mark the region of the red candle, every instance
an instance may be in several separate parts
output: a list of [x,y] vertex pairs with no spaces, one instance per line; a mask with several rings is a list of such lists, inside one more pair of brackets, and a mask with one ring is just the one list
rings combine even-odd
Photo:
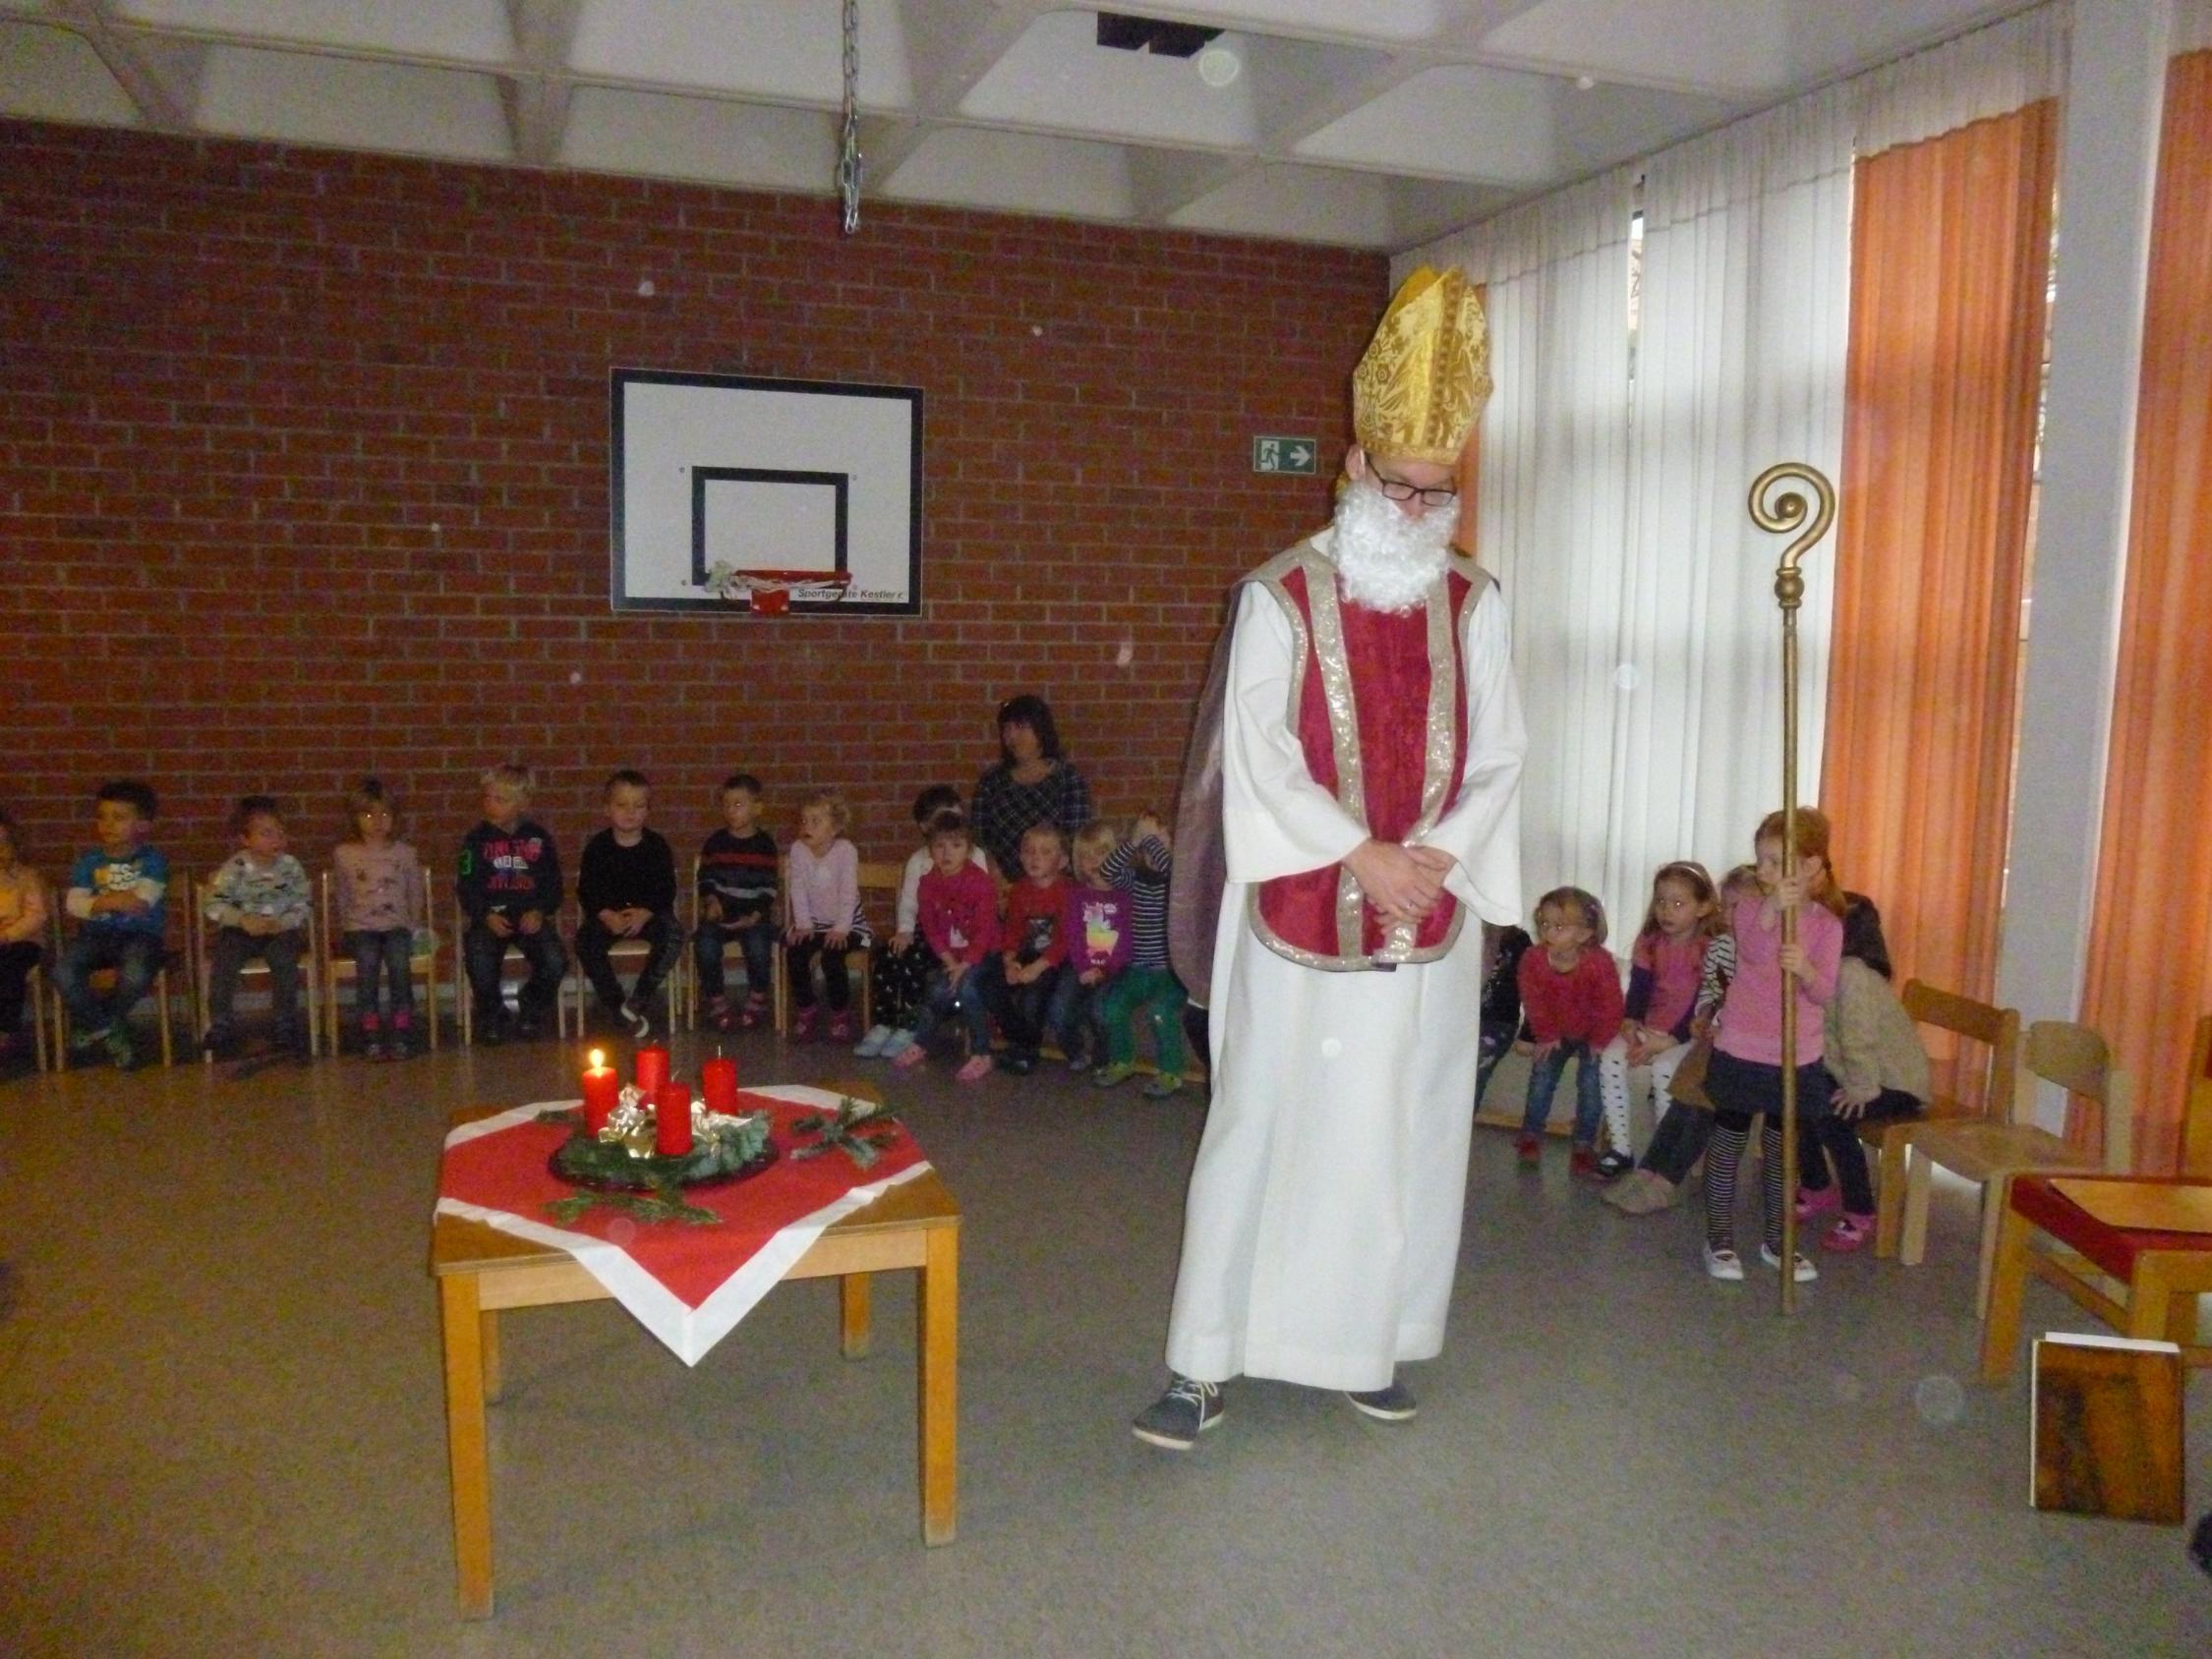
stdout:
[[660,1089],[669,1080],[669,1053],[665,1047],[653,1046],[637,1049],[635,1058],[636,1069],[635,1084],[641,1096],[657,1101]]
[[605,1064],[603,1052],[594,1049],[590,1056],[591,1064],[582,1075],[583,1109],[587,1133],[596,1137],[606,1125],[617,1102],[619,1082],[614,1070]]
[[686,1156],[693,1148],[690,1106],[692,1097],[689,1085],[681,1082],[664,1082],[656,1092],[656,1150],[663,1157]]
[[709,1110],[718,1114],[734,1115],[737,1109],[738,1068],[734,1059],[719,1057],[702,1062],[702,1093]]

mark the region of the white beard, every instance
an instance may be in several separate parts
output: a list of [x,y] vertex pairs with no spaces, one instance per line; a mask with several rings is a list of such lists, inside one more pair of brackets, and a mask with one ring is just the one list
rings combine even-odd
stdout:
[[1389,613],[1402,613],[1416,607],[1446,567],[1455,516],[1449,509],[1436,509],[1412,517],[1384,496],[1370,478],[1349,482],[1335,507],[1332,556],[1348,596],[1356,604]]

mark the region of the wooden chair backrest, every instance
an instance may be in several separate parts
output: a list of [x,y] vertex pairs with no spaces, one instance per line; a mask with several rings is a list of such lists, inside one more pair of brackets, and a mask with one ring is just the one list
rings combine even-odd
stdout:
[[2182,1173],[2212,1178],[2212,1013],[2197,1020],[2192,1045],[2186,1111],[2183,1125]]
[[2021,1028],[2018,1010],[1999,1007],[1933,987],[1915,978],[1905,983],[1899,999],[1912,1020],[1983,1045],[1990,1051],[1985,1092],[1978,1107],[1963,1106],[1956,1098],[1939,1098],[1929,1104],[1931,1116],[1987,1116],[2002,1121],[2018,1121],[2022,1108],[2018,1074]]
[[2069,1096],[2067,1137],[2095,1151],[2109,1173],[2129,1173],[2133,1166],[2132,1091],[2128,1074],[2115,1065],[2108,1044],[2093,1028],[2072,1022],[2045,1020],[2031,1023],[2026,1034],[2024,1064],[2029,1074],[2064,1088]]

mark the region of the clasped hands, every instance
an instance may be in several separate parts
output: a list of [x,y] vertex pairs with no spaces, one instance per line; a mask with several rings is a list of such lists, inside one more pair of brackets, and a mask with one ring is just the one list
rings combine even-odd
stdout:
[[1444,881],[1456,861],[1450,853],[1434,847],[1398,845],[1368,838],[1353,850],[1344,861],[1386,926],[1418,923],[1429,914],[1443,894]]

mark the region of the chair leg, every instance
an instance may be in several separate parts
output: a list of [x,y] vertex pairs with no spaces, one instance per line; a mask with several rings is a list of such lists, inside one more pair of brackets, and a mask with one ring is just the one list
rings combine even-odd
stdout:
[[1989,1299],[1983,1314],[1981,1361],[1981,1380],[1986,1384],[2003,1384],[2009,1379],[2017,1346],[2020,1313],[2028,1268],[2029,1223],[2011,1211],[2008,1195],[1999,1218]]
[[1877,1258],[1893,1258],[1897,1253],[1906,1194],[1908,1143],[1901,1136],[1886,1133],[1879,1144],[1876,1247]]
[[1977,1266],[1976,1319],[1986,1318],[1990,1298],[1992,1278],[2000,1226],[2008,1207],[2010,1173],[1999,1172],[1982,1186],[1981,1236]]
[[780,1037],[787,1036],[789,1015],[788,1006],[788,973],[786,955],[783,944],[779,942],[772,955],[772,978],[771,999],[775,1033]]
[[1908,1159],[1904,1212],[1898,1258],[1903,1265],[1918,1266],[1924,1257],[1933,1162],[1925,1153],[1916,1152]]
[[173,1039],[170,1004],[170,983],[166,969],[156,979],[157,1018],[163,1068],[172,1067],[174,1063]]

